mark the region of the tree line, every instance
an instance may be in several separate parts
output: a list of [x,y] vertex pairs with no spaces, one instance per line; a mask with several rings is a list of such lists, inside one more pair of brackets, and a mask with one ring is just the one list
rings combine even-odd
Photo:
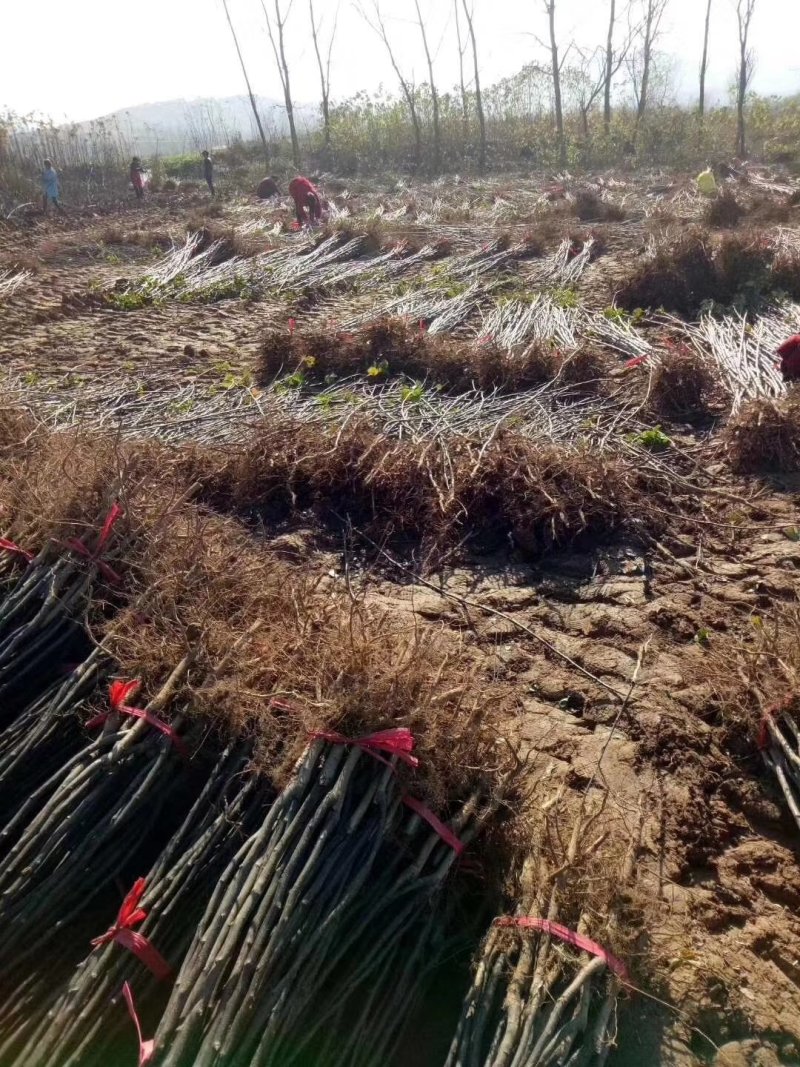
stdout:
[[[624,76],[633,101],[633,122],[626,148],[635,153],[640,130],[664,82],[664,57],[659,48],[670,0],[604,0],[607,15],[605,39],[591,49],[560,39],[561,0],[534,0],[547,23],[547,37],[535,39],[541,55],[525,71],[546,87],[560,166],[568,165],[567,111],[577,116],[582,136],[588,140],[590,119],[602,104],[602,129],[607,138],[611,130],[615,84]],[[419,30],[420,51],[428,74],[427,84],[417,86],[396,44],[380,0],[355,0],[355,7],[384,50],[394,75],[413,136],[413,166],[423,165],[426,139],[432,144],[427,164],[437,173],[443,162],[442,94],[435,73],[435,63],[420,0],[407,0],[409,17]],[[477,131],[477,168],[484,170],[488,158],[487,115],[481,80],[480,43],[476,27],[475,5],[482,0],[451,0],[459,74],[458,93],[464,137]],[[750,43],[751,29],[758,0],[706,0],[696,113],[701,125],[707,111],[706,88],[715,6],[725,1],[734,4],[738,34],[735,70],[736,125],[734,151],[743,159],[747,154],[746,104],[754,70],[754,55]],[[287,35],[298,28],[294,0],[259,0],[285,105],[293,164],[300,168],[301,154],[287,50]],[[305,16],[319,73],[321,130],[324,150],[330,154],[335,110],[332,104],[332,80],[339,8],[323,19],[314,0],[309,0]],[[221,1],[242,71],[257,130],[268,164],[271,151],[227,0]]]

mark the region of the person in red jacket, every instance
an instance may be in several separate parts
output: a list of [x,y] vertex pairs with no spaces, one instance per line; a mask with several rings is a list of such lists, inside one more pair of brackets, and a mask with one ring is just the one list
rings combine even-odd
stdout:
[[307,223],[312,225],[320,221],[322,217],[323,201],[318,191],[308,178],[300,176],[293,179],[289,184],[288,190],[294,201],[296,210],[297,222],[301,226]]
[[785,382],[800,381],[800,334],[795,334],[782,344],[777,350],[780,360],[780,370]]

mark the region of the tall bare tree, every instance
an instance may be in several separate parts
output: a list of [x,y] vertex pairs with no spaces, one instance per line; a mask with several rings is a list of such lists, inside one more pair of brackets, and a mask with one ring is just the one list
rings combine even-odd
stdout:
[[655,46],[661,31],[661,26],[668,0],[640,0],[641,19],[634,31],[640,42],[637,54],[630,65],[637,105],[637,125],[641,122],[645,115],[649,99],[649,92]]
[[282,85],[290,133],[294,166],[299,169],[300,165],[300,153],[294,113],[293,100],[291,90],[289,69],[285,49],[285,38],[284,31],[286,22],[291,12],[294,0],[290,0],[285,13],[281,10],[280,0],[274,0],[275,16],[275,28],[268,13],[264,0],[260,1],[267,25],[268,33]]
[[[617,0],[610,0],[608,28],[603,65],[603,79],[602,83],[603,99],[603,119],[604,131],[608,134],[611,122],[611,101],[613,81],[627,58],[633,42],[633,33],[629,25],[629,31],[621,45],[615,49],[615,37],[619,11]],[[590,105],[595,100],[593,96]]]
[[320,24],[316,21],[314,6],[314,0],[309,0],[309,10],[314,48],[320,76],[321,88],[321,107],[323,119],[324,143],[326,149],[330,149],[331,139],[330,106],[331,63],[334,44],[338,24],[339,4],[336,8],[325,61],[322,56],[319,41]]
[[227,0],[222,0],[225,13],[235,46],[242,70],[252,110],[264,151],[266,164],[269,164],[270,152],[263,126],[251,85],[237,36],[228,7]]
[[746,142],[745,113],[746,94],[754,73],[755,59],[754,54],[749,45],[750,28],[757,0],[737,0],[736,4],[739,44],[739,64],[737,82],[737,138],[736,153],[741,158],[745,158],[747,149]]
[[485,170],[487,150],[485,117],[482,98],[477,44],[474,23],[473,10],[468,4],[468,0],[462,0],[464,13],[467,20],[468,30],[472,48],[474,68],[474,79],[476,110],[478,117],[480,133],[480,143],[479,166],[481,171]]
[[462,41],[459,8],[459,0],[454,0],[454,8],[456,32],[459,56],[459,65],[460,85],[462,109],[462,116],[465,133],[467,132],[469,125],[469,107],[465,81],[464,68],[464,64],[465,46]]
[[607,134],[610,130],[611,116],[611,94],[613,77],[612,68],[614,57],[614,37],[616,18],[616,0],[610,0],[608,32],[607,34],[604,79],[604,106],[603,113],[604,129]]
[[704,28],[703,48],[700,67],[698,112],[702,119],[705,111],[705,96],[706,78],[708,63],[709,38],[711,17],[712,4],[713,0],[707,0],[707,4]]
[[414,87],[403,75],[398,64],[395,54],[390,42],[380,6],[379,0],[372,0],[372,10],[369,14],[360,1],[357,6],[362,17],[379,37],[383,43],[409,109],[415,140],[415,166],[420,166],[422,154],[422,142],[421,127],[416,102]]
[[578,79],[577,90],[577,102],[581,117],[582,130],[584,138],[588,140],[589,134],[589,114],[595,102],[603,91],[607,81],[607,64],[606,55],[603,48],[599,47],[591,51],[576,49],[579,58],[574,72]]
[[555,8],[556,0],[544,0],[544,6],[548,17],[549,29],[549,43],[551,59],[556,129],[560,165],[563,169],[567,163],[566,143],[564,131],[564,123],[561,84],[561,65],[555,27]]
[[433,64],[426,31],[420,7],[419,0],[414,0],[418,24],[420,29],[429,75],[429,82],[432,102],[434,145],[434,171],[438,172],[441,164],[441,140],[439,99],[435,82]]

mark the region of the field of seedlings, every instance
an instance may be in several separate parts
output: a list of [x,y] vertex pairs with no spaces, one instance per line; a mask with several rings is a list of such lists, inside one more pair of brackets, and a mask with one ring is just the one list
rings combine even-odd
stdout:
[[800,184],[754,166],[730,173],[713,200],[700,196],[690,176],[670,173],[322,183],[331,217],[321,229],[297,231],[288,203],[169,190],[145,201],[76,206],[62,218],[18,211],[0,226],[0,1067],[691,1067],[800,1065],[800,384],[784,383],[775,349],[800,328]]

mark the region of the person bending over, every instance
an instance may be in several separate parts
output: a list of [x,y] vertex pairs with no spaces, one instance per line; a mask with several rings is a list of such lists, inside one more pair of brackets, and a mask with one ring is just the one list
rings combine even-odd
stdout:
[[780,360],[780,371],[786,383],[800,381],[800,334],[795,334],[782,344],[777,350]]
[[295,205],[297,221],[299,225],[314,225],[322,220],[323,201],[317,189],[310,180],[299,175],[289,183],[289,193],[292,197]]

